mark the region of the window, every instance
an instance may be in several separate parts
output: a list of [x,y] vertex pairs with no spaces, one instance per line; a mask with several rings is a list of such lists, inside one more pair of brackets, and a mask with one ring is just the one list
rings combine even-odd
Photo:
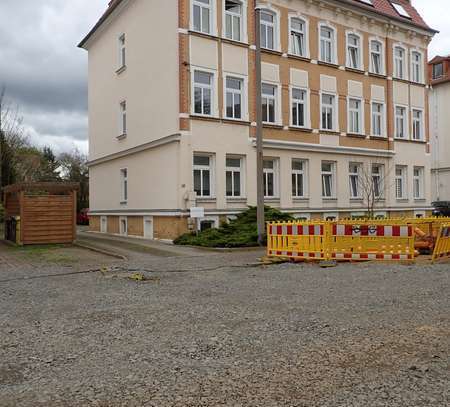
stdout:
[[423,79],[422,78],[422,55],[420,52],[414,51],[411,54],[411,69],[412,81],[418,83],[422,83]]
[[361,179],[361,173],[362,165],[357,163],[350,163],[349,166],[349,174],[350,192],[350,196],[352,199],[356,199],[361,197],[360,185]]
[[202,155],[194,155],[193,162],[194,191],[195,191],[198,197],[212,197],[212,159],[210,156]]
[[395,137],[399,139],[406,139],[407,137],[407,131],[406,127],[407,123],[407,109],[404,107],[400,106],[396,106],[395,109]]
[[434,65],[433,66],[433,71],[432,76],[433,74],[433,79],[438,79],[443,77],[444,73],[444,68],[443,63],[439,63]]
[[290,50],[291,54],[304,57],[306,56],[307,37],[306,32],[306,22],[298,18],[290,18]]
[[119,37],[118,41],[119,49],[119,69],[124,68],[126,65],[126,38],[125,34],[121,34]]
[[294,159],[292,162],[292,196],[295,198],[304,198],[306,195],[306,161],[302,160],[298,160]]
[[226,197],[240,197],[243,195],[242,180],[242,158],[228,157],[226,159]]
[[128,169],[125,168],[120,170],[121,186],[121,202],[123,203],[127,203],[128,199]]
[[424,168],[422,167],[414,167],[413,172],[413,187],[414,199],[423,199],[424,197]]
[[267,198],[274,198],[277,194],[277,165],[276,161],[272,159],[265,159],[263,164],[264,178],[264,196]]
[[359,36],[355,34],[347,34],[347,67],[355,69],[362,69],[362,63],[361,58],[362,54],[361,49],[361,40]]
[[292,102],[292,125],[296,127],[305,127],[306,125],[307,103],[306,98],[307,100],[307,94],[306,90],[299,89],[294,87],[291,94],[292,98],[291,104]]
[[376,40],[372,40],[370,43],[370,70],[372,73],[380,75],[384,73],[383,62],[383,44],[380,42]]
[[225,0],[225,37],[232,40],[238,41],[242,41],[243,28],[243,5],[240,1],[234,0]]
[[243,103],[243,92],[244,82],[242,79],[231,77],[226,77],[226,117],[230,119],[243,119],[243,113],[242,109]]
[[212,34],[211,24],[212,26],[212,7],[211,0],[193,0],[193,29],[196,31],[208,34]]
[[327,63],[336,63],[335,58],[335,32],[333,28],[325,26],[320,26],[320,60]]
[[322,94],[321,99],[321,112],[322,116],[321,123],[321,129],[326,130],[333,131],[335,128],[334,124],[335,120],[335,99],[336,99],[335,95],[326,94]]
[[407,167],[403,166],[396,166],[395,175],[396,197],[398,199],[405,199],[407,198],[406,185],[406,175]]
[[382,164],[372,164],[371,172],[373,193],[374,198],[379,198],[383,197],[384,193],[382,192],[384,191],[383,180],[384,168]]
[[125,136],[127,133],[127,106],[126,101],[124,101],[120,103],[120,127],[119,136]]
[[406,18],[411,18],[410,14],[409,14],[403,6],[397,3],[392,3],[393,6],[399,15]]
[[418,109],[414,109],[412,110],[413,130],[413,140],[416,140],[421,141],[424,139],[423,124],[423,111]]
[[384,103],[374,102],[372,104],[372,136],[382,137],[385,136],[385,124]]
[[127,217],[120,217],[119,220],[119,231],[120,235],[126,236],[128,233],[128,221]]
[[261,20],[260,30],[261,34],[261,47],[272,50],[276,48],[275,44],[276,38],[276,18],[275,14],[269,11],[265,10],[261,10],[260,14]]
[[406,64],[406,52],[404,48],[397,45],[394,49],[394,76],[399,79],[406,79],[406,74],[405,70]]
[[277,86],[263,83],[262,86],[262,102],[263,118],[263,122],[268,123],[276,123],[276,111],[277,105],[276,107],[277,97]]
[[335,163],[326,162],[322,162],[321,172],[322,180],[322,198],[333,198],[335,195],[335,180],[334,182],[335,176]]
[[348,118],[349,122],[348,127],[348,132],[352,134],[363,134],[363,100],[354,98],[349,98],[348,103]]
[[213,90],[213,74],[211,73],[199,71],[194,71],[194,113],[197,114],[211,116],[213,111],[212,112]]

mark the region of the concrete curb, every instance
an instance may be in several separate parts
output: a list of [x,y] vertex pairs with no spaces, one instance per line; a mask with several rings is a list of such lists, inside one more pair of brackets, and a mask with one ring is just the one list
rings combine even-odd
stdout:
[[74,242],[73,245],[81,248],[95,252],[101,254],[116,258],[122,260],[129,260],[126,256],[115,253],[113,253],[107,250],[102,249],[82,243],[78,242]]

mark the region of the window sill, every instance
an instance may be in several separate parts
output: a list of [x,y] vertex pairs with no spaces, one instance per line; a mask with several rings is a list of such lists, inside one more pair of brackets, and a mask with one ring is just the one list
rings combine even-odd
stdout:
[[427,201],[426,198],[414,198],[414,202],[425,202]]
[[245,197],[226,197],[226,201],[232,203],[247,202],[247,198]]
[[369,136],[371,138],[369,139],[384,141],[388,141],[388,138],[385,136],[380,136],[373,135]]
[[124,66],[123,66],[119,68],[114,72],[118,75],[119,75],[125,71],[126,71],[127,67],[125,64]]
[[288,58],[290,58],[306,62],[311,62],[311,58],[309,57],[302,56],[290,53],[288,53]]
[[283,126],[278,124],[267,123],[263,123],[263,127],[265,128],[280,129],[280,130],[283,129]]
[[322,200],[326,202],[337,202],[337,198],[335,197],[322,197]]
[[267,202],[280,202],[280,198],[278,197],[264,197],[264,201]]
[[210,116],[195,114],[191,114],[190,117],[192,119],[200,120],[205,121],[220,122],[220,118],[215,116]]
[[216,198],[214,197],[198,197],[196,198],[197,202],[202,203],[214,203],[216,202]]
[[251,123],[249,121],[245,120],[237,119],[228,118],[224,118],[223,117],[222,122],[225,123],[250,126]]
[[296,203],[306,203],[310,201],[309,197],[293,197],[293,202]]
[[302,132],[311,133],[313,132],[313,129],[305,127],[293,126],[289,126],[289,130]]
[[365,134],[355,133],[346,133],[347,138],[348,137],[358,138],[362,139],[360,138],[366,138],[366,135]]
[[324,134],[333,135],[340,135],[340,132],[332,130],[319,129],[320,133]]
[[396,198],[396,202],[401,203],[409,203],[409,199],[407,198]]
[[359,197],[357,198],[350,198],[350,203],[361,203],[365,200],[364,199]]
[[261,52],[270,54],[280,56],[284,55],[283,54],[281,51],[269,49],[267,48],[261,48]]
[[365,71],[361,69],[349,67],[346,66],[345,69],[346,71],[360,74],[364,75],[365,73]]
[[318,60],[318,65],[326,66],[338,69],[339,67],[339,65],[334,63],[331,63],[323,61]]
[[121,202],[120,203],[121,206],[125,206],[129,203],[127,201],[123,201]]
[[219,38],[218,36],[214,34],[210,34],[197,31],[191,29],[191,30],[187,31],[189,32],[189,34],[200,37],[211,39],[217,41],[219,40]]
[[239,46],[244,48],[248,48],[249,46],[250,45],[246,42],[235,40],[224,37],[222,37],[221,40],[223,43],[227,43],[233,45]]
[[119,141],[123,140],[127,138],[127,134],[125,133],[123,134],[118,136],[115,138]]
[[386,80],[387,78],[388,77],[384,74],[379,74],[372,72],[368,72],[369,76],[377,78],[384,79]]
[[426,144],[427,142],[423,140],[415,140],[404,138],[394,138],[394,141],[397,142],[409,142],[419,144]]

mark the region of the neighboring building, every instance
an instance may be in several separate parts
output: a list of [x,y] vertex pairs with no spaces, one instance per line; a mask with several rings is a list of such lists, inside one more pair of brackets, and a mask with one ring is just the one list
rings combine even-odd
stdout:
[[429,70],[430,82],[432,86],[430,94],[430,129],[433,159],[432,166],[432,171],[433,201],[445,201],[450,202],[450,101],[450,55],[445,57],[438,56],[429,62]]
[[256,203],[255,104],[255,6],[262,8],[262,86],[265,154],[264,171],[266,203],[301,218],[317,219],[363,215],[369,203],[365,196],[369,185],[373,192],[376,216],[424,215],[431,208],[429,124],[428,120],[427,47],[435,31],[428,27],[408,0],[272,0],[268,3],[249,0],[173,0],[164,2],[153,0],[115,0],[80,46],[89,51],[89,93],[91,230],[96,231],[171,239],[195,225],[189,218],[190,207],[205,207],[205,217],[201,222],[202,227],[214,226]]

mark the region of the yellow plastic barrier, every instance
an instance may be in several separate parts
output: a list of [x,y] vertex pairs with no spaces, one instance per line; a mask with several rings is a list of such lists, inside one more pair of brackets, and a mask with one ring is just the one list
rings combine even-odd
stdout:
[[369,260],[408,261],[413,261],[415,253],[414,248],[415,237],[413,226],[408,224],[406,220],[349,220],[345,221],[302,222],[268,223],[268,257],[282,257],[296,259],[329,260],[333,259],[340,260],[348,260],[365,261]]
[[441,258],[446,257],[450,257],[450,222],[442,225],[438,235],[432,259],[433,262]]

